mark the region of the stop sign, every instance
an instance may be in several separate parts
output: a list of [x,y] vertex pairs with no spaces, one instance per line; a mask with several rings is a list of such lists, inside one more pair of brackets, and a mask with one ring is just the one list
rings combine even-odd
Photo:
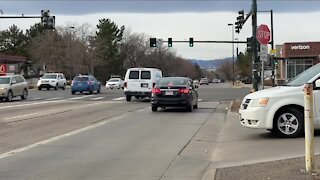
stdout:
[[263,24],[261,24],[258,29],[257,32],[256,39],[257,37],[257,39],[260,43],[261,44],[268,44],[268,43],[270,40],[270,30],[267,25]]

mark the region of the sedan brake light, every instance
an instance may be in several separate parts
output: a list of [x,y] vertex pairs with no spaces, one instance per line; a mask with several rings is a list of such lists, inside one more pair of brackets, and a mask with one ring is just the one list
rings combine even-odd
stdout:
[[182,88],[184,89],[179,89],[178,93],[179,91],[179,94],[189,94],[190,92],[190,90],[186,88]]
[[161,94],[161,90],[158,88],[153,88],[152,91],[153,94]]

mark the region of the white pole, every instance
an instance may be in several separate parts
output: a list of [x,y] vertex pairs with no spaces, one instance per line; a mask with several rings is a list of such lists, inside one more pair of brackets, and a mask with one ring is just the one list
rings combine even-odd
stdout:
[[305,153],[306,171],[310,172],[314,170],[314,125],[313,106],[313,86],[311,83],[307,83],[304,87],[304,103],[305,107],[304,109],[305,129]]
[[262,67],[261,80],[261,84],[263,90],[264,88],[264,61],[260,61],[262,62]]

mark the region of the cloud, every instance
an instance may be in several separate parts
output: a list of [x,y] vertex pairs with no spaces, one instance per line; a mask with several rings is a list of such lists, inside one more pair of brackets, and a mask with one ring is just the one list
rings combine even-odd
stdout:
[[[251,4],[250,0],[205,0],[115,0],[86,1],[82,0],[79,1],[75,0],[63,1],[61,0],[33,1],[0,1],[0,6],[5,14],[39,14],[42,9],[46,10],[49,9],[53,14],[76,15],[80,15],[98,13],[164,13],[181,12],[179,13],[192,12],[202,13],[211,12],[236,12],[243,9],[248,13],[250,10]],[[272,9],[276,12],[309,12],[320,11],[320,1],[296,0],[287,1],[281,0],[258,0],[258,10],[270,10]]]

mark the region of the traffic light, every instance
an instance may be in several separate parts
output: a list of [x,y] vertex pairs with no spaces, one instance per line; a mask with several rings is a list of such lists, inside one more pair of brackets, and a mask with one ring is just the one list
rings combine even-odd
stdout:
[[194,46],[194,42],[193,38],[189,38],[189,47],[193,47]]
[[168,38],[168,47],[172,47],[172,38]]
[[278,60],[275,58],[273,58],[273,63],[275,66],[278,65]]
[[150,38],[150,47],[156,47],[157,45],[157,39],[155,38]]
[[242,11],[238,11],[239,16],[237,17],[237,21],[235,23],[236,27],[235,25],[235,31],[236,33],[240,33],[240,29],[242,29],[242,27],[245,21],[244,12],[244,10],[240,10]]
[[252,37],[248,37],[250,38],[247,38],[247,51],[251,51],[252,47]]
[[50,11],[48,10],[41,10],[41,23],[44,27],[46,29],[55,29],[55,16],[50,16]]

